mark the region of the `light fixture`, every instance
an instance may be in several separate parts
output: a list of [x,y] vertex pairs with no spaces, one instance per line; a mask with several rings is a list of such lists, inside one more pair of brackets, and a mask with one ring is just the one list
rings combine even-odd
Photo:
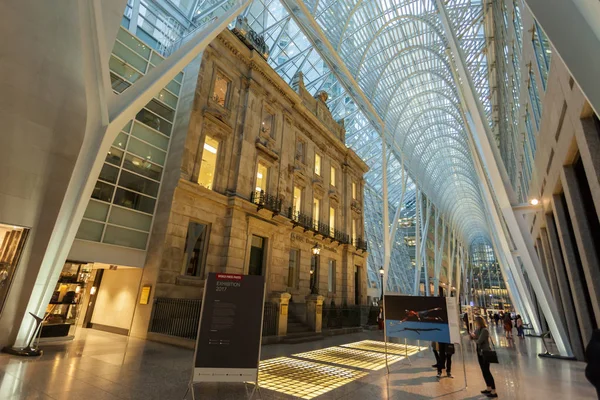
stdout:
[[382,266],[379,270],[380,275],[383,276],[385,272],[383,267]]
[[260,179],[262,179],[263,178],[263,174],[260,172],[257,173],[257,178]]
[[75,290],[75,292],[76,294],[80,293],[81,287],[79,286],[77,286]]
[[205,149],[210,152],[214,154],[218,153],[217,152],[217,149],[214,147],[206,143],[204,145],[204,149]]
[[94,295],[96,293],[97,289],[95,286],[92,286],[90,290],[90,295]]
[[530,200],[530,204],[534,206],[537,206],[539,204],[539,200],[536,198],[534,198]]
[[312,247],[312,252],[315,256],[320,254],[321,249],[318,243],[315,243],[315,246]]

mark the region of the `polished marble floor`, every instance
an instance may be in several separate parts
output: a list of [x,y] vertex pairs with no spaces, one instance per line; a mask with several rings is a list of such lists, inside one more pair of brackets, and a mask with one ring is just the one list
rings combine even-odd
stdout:
[[[464,368],[460,350],[453,358],[453,377],[436,380],[432,354],[425,343],[412,343],[406,350],[403,344],[388,348],[389,375],[386,374],[385,361],[381,351],[382,332],[366,332],[328,338],[323,341],[292,345],[269,345],[262,348],[261,377],[263,387],[253,399],[345,399],[349,400],[406,399],[486,399],[479,392],[484,385],[471,342],[465,339]],[[192,399],[186,391],[190,375],[193,351],[81,328],[75,340],[66,344],[44,344],[44,356],[36,360],[0,355],[0,400],[175,400]],[[577,362],[541,359],[536,356],[542,349],[541,339],[529,338],[507,342],[504,338],[496,336],[500,363],[492,367],[500,399],[595,399],[595,392],[584,376],[585,364]],[[203,400],[230,400],[245,399],[252,387],[241,384],[202,384],[195,387],[195,398]]]

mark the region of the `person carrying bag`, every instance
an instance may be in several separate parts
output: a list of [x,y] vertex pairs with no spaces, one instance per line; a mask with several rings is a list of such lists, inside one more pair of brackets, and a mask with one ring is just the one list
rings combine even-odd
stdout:
[[491,342],[494,349],[490,347],[491,338],[484,319],[480,316],[475,318],[476,331],[471,334],[471,338],[476,341],[477,347],[477,354],[479,363],[487,388],[480,392],[491,398],[496,398],[499,396],[496,392],[495,382],[490,370],[490,363],[498,363],[497,355],[493,341]]

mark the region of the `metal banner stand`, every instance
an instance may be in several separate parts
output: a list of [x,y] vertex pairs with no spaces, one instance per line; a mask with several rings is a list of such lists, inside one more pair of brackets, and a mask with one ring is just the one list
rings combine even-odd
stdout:
[[576,361],[575,357],[562,356],[557,354],[554,354],[550,353],[545,339],[549,336],[550,332],[548,331],[539,336],[542,340],[545,349],[545,353],[540,353],[539,352],[538,357],[545,358],[550,358],[564,360],[572,361]]
[[467,390],[468,387],[467,382],[466,365],[464,353],[464,347],[462,343],[460,344],[462,360],[464,377],[464,381],[465,385],[464,390]]
[[406,337],[405,340],[405,356],[408,361],[410,366],[412,366],[412,362],[408,354],[407,341]]

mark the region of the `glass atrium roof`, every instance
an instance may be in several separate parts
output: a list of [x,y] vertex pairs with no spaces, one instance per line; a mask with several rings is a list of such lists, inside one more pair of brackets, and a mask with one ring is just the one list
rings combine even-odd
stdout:
[[[335,119],[344,121],[346,129],[346,145],[354,150],[369,166],[364,195],[365,230],[369,244],[369,287],[379,287],[378,269],[383,263],[383,219],[382,140],[386,141],[390,224],[397,210],[404,227],[397,230],[393,242],[388,287],[393,290],[412,292],[414,249],[406,244],[414,242],[417,190],[421,190],[466,245],[490,241],[479,184],[470,152],[464,116],[461,108],[458,75],[453,72],[454,62],[437,6],[442,1],[457,40],[492,132],[498,134],[497,118],[492,112],[484,23],[484,8],[481,0],[253,0],[241,15],[256,33],[263,36],[269,49],[269,63],[288,84],[301,71],[305,86],[313,95],[324,89],[329,95],[328,105]],[[201,19],[205,20],[232,6],[233,0],[195,0],[190,8],[192,18],[186,31],[191,31]],[[172,44],[168,41],[159,45],[169,49]],[[146,7],[155,1],[141,0]]]

